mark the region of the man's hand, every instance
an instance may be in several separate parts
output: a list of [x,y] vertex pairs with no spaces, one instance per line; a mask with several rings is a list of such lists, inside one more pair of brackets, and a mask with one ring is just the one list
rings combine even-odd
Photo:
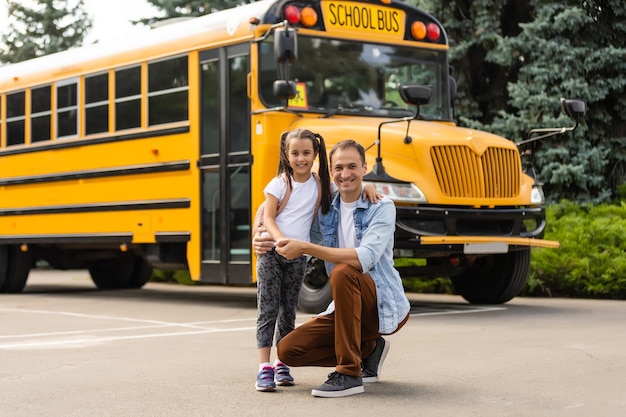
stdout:
[[265,232],[265,229],[261,226],[254,235],[253,240],[253,248],[256,255],[261,255],[270,252],[274,248],[275,244],[273,239],[269,233]]
[[280,255],[289,260],[295,259],[305,253],[305,242],[296,239],[284,238],[276,241],[276,250]]

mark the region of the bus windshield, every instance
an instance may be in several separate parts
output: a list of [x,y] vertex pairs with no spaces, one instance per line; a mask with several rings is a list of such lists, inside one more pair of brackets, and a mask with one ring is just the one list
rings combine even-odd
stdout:
[[[398,91],[399,85],[428,85],[433,87],[433,94],[430,103],[420,107],[420,118],[434,120],[452,120],[448,93],[448,71],[445,51],[422,49],[400,46],[321,38],[298,35],[298,61],[289,67],[289,79],[296,82],[298,96],[288,104],[293,110],[319,112],[329,115],[344,114],[390,117],[402,117],[415,115],[415,107],[403,102]],[[274,60],[273,49],[273,37],[260,44],[260,84],[262,101],[268,106],[277,106],[284,104],[273,95],[272,85],[274,80],[281,79],[285,76]]]

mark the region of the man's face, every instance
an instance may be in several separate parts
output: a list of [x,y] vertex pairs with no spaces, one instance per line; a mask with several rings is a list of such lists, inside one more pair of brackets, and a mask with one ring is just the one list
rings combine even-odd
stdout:
[[351,147],[343,149],[337,149],[333,154],[331,162],[331,175],[338,188],[342,201],[347,202],[352,202],[357,200],[360,195],[362,187],[362,179],[367,170],[366,163],[362,162],[360,155],[357,149]]

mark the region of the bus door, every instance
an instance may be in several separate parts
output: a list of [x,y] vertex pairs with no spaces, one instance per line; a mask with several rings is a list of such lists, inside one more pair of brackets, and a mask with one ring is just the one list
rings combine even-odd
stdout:
[[247,75],[249,71],[249,45],[245,44],[200,52],[201,101],[201,154],[200,163],[202,190],[202,261],[201,278],[202,282],[235,284],[252,282],[251,266],[250,183],[252,157],[250,151],[250,111],[247,93]]

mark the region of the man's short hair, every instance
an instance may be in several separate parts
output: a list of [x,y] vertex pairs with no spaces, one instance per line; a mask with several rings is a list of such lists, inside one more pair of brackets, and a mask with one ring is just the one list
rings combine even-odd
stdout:
[[332,163],[333,154],[334,154],[336,150],[343,150],[349,148],[353,148],[357,150],[360,155],[362,164],[365,164],[365,150],[363,146],[354,140],[350,139],[346,139],[339,142],[334,145],[329,154],[329,159]]

